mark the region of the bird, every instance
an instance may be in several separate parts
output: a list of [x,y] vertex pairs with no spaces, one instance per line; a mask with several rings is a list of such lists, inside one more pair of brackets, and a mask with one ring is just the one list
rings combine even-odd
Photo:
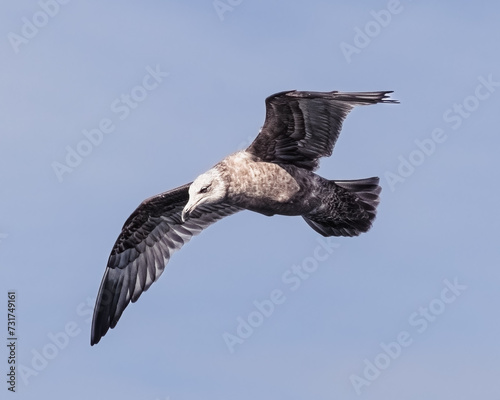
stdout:
[[344,119],[355,106],[382,103],[400,103],[390,98],[391,91],[357,92],[344,92],[338,91],[322,92],[289,90],[277,93],[265,98],[266,111],[264,124],[253,142],[246,148],[228,156],[189,183],[144,200],[126,221],[111,251],[98,293],[94,310],[91,331],[91,345],[97,344],[110,328],[115,328],[123,312],[130,302],[135,302],[160,277],[172,255],[193,237],[218,220],[244,210],[248,210],[265,215],[301,216],[310,227],[323,236],[356,236],[369,230],[375,218],[381,190],[378,177],[353,180],[330,180],[313,173],[319,167],[319,158],[330,156],[340,133]]

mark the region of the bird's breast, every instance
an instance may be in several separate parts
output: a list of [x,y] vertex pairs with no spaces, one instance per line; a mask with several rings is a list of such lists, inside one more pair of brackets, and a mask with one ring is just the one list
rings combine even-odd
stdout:
[[234,203],[246,208],[266,214],[271,214],[272,209],[280,208],[291,201],[300,190],[300,185],[292,175],[280,166],[272,163],[244,160],[236,160],[226,164],[226,169],[232,179],[228,189],[228,196]]

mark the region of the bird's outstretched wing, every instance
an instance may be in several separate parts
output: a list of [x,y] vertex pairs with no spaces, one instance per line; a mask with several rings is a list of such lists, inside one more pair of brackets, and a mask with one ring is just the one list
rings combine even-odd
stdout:
[[122,313],[130,301],[135,302],[161,275],[172,254],[190,240],[192,236],[196,235],[213,223],[226,216],[233,214],[242,209],[226,204],[222,204],[198,207],[190,216],[189,220],[183,222],[181,218],[182,211],[189,198],[188,190],[190,183],[147,199],[136,209],[126,221],[118,238],[111,252],[98,294],[93,316],[91,336],[91,345],[97,344],[110,328],[115,327]]
[[389,99],[388,95],[393,91],[365,92],[340,92],[336,91],[328,92],[287,91],[274,94],[266,99],[266,117],[265,122],[258,136],[246,150],[263,161],[284,164],[292,164],[310,170],[315,170],[319,164],[319,157],[330,156],[341,129],[343,121],[350,111],[357,105],[366,105],[380,103],[397,103],[398,101]]

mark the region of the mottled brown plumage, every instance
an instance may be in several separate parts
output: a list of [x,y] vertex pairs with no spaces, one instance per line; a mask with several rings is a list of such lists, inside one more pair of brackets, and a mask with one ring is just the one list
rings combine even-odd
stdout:
[[331,92],[307,92],[289,91],[275,94],[266,99],[266,119],[259,135],[247,149],[228,156],[208,171],[196,178],[193,182],[145,200],[126,221],[112,250],[97,298],[92,325],[91,345],[96,344],[109,329],[115,327],[122,313],[130,301],[135,302],[162,273],[172,254],[197,234],[219,219],[244,209],[270,216],[276,214],[303,217],[312,228],[324,236],[355,236],[369,230],[376,214],[380,190],[378,178],[346,181],[327,180],[314,173],[319,164],[319,158],[331,155],[345,118],[352,108],[358,105],[397,102],[388,98],[389,91],[353,93]]

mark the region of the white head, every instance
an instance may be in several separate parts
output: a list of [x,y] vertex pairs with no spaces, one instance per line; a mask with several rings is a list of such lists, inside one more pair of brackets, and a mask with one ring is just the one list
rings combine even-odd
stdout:
[[189,188],[189,199],[182,213],[182,220],[185,221],[189,218],[190,214],[199,206],[203,204],[215,204],[221,201],[226,197],[227,189],[227,185],[222,178],[220,172],[215,168],[213,168],[202,174],[196,178]]

